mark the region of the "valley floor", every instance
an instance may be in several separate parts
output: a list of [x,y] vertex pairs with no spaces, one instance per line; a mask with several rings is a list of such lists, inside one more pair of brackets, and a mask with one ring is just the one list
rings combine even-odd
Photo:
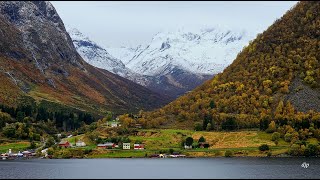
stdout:
[[[187,157],[218,157],[225,156],[225,151],[232,151],[232,156],[264,157],[269,156],[279,157],[287,156],[287,152],[291,144],[280,138],[278,145],[271,141],[271,134],[256,130],[248,130],[232,132],[217,132],[197,131],[173,129],[139,129],[136,135],[130,135],[129,138],[131,141],[131,150],[115,149],[105,149],[97,148],[95,143],[86,142],[87,146],[78,149],[92,149],[89,154],[84,155],[84,158],[144,158],[156,154],[170,154],[170,148],[172,153],[173,152],[184,155]],[[187,137],[192,137],[196,143],[201,136],[203,136],[209,144],[209,148],[203,148],[183,149],[181,141]],[[23,150],[30,144],[27,142],[14,142],[8,143],[0,143],[0,152],[4,152],[10,148],[14,151]],[[132,146],[135,141],[142,141],[146,148],[142,150],[134,150]],[[75,139],[87,139],[83,133],[82,135],[75,136],[63,139],[70,142],[71,144],[75,142]],[[263,152],[259,150],[259,145],[268,144],[271,150]],[[314,138],[307,139],[308,143],[317,144],[318,140]]]
[[[247,156],[260,157],[267,156],[268,151],[262,152],[257,148],[262,144],[268,144],[271,150],[270,151],[272,156],[283,156],[287,151],[290,145],[290,143],[280,140],[277,146],[272,140],[271,142],[271,134],[260,131],[246,130],[248,131],[226,132],[217,132],[195,131],[189,130],[167,129],[150,129],[146,130],[140,129],[136,135],[129,136],[131,142],[135,142],[136,140],[141,141],[146,145],[144,150],[105,149],[100,149],[94,148],[91,154],[86,157],[91,158],[128,158],[132,157],[137,158],[148,157],[154,154],[169,154],[169,150],[171,149],[175,152],[186,155],[186,157],[217,157],[224,156],[225,152],[229,150],[233,152],[233,156]],[[204,148],[184,149],[181,144],[182,139],[184,139],[189,136],[193,137],[195,143],[202,135],[211,146],[208,148]],[[319,142],[315,139],[309,139],[308,141],[315,143],[315,144]]]

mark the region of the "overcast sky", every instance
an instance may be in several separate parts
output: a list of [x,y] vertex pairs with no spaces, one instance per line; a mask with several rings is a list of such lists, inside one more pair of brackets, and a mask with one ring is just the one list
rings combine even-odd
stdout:
[[218,25],[227,27],[262,31],[272,24],[276,19],[280,18],[283,14],[297,3],[296,1],[258,1],[254,2],[250,1],[235,2],[227,1],[184,1],[148,1],[59,1],[51,1],[62,19],[65,25],[76,28],[93,40],[105,47],[109,46],[116,47],[124,44],[133,46],[150,41],[153,35],[160,31],[167,30],[173,30],[183,27],[190,30],[205,27],[213,27]]

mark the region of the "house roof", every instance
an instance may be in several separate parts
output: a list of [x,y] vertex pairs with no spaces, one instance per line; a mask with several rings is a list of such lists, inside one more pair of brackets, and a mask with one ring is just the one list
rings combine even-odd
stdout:
[[67,141],[62,141],[58,144],[66,144],[70,142]]
[[113,146],[114,144],[115,143],[108,142],[103,144],[99,144],[96,146]]

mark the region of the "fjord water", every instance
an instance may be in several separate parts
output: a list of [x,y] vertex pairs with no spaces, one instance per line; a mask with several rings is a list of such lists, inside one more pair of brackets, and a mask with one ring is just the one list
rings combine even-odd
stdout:
[[[19,160],[6,161],[0,160],[0,179],[10,178],[12,179],[21,178],[33,179],[42,178],[114,178],[112,179],[121,178],[138,179],[151,178],[171,178],[184,179],[207,178],[270,178],[274,179],[281,178],[320,178],[320,158],[247,158],[206,158],[164,159],[75,159],[41,159]],[[304,167],[300,166],[305,162],[310,165]]]

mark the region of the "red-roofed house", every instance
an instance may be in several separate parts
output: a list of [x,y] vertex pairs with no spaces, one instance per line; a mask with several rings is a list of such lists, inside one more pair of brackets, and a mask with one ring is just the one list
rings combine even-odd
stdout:
[[59,144],[60,148],[61,147],[67,148],[71,146],[71,144],[67,141],[61,141]]
[[134,149],[144,149],[144,144],[134,144]]

